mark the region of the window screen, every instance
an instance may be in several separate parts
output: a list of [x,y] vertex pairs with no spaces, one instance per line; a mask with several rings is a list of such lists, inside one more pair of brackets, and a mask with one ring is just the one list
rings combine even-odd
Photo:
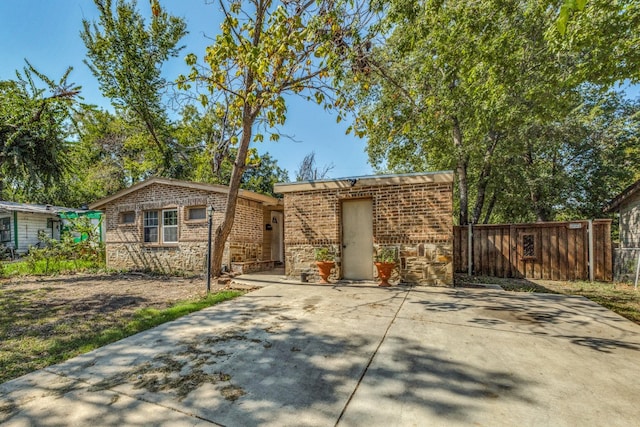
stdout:
[[194,208],[189,208],[188,213],[188,219],[191,220],[201,220],[206,219],[206,208],[204,207],[192,207]]
[[135,223],[135,213],[134,211],[130,211],[128,212],[122,212],[120,215],[120,223],[123,224],[131,224]]

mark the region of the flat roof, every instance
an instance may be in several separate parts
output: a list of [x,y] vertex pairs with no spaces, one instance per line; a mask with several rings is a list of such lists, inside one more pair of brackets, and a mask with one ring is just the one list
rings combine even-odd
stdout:
[[281,183],[274,184],[274,192],[279,193],[333,189],[369,186],[379,186],[405,184],[434,183],[452,183],[454,178],[453,171],[439,171],[435,172],[398,174],[389,174],[358,176],[312,181],[305,181]]
[[90,212],[89,210],[83,209],[78,209],[58,206],[48,205],[31,204],[6,201],[0,201],[0,212],[18,212],[37,213],[55,215],[71,212],[77,213]]
[[[142,182],[135,184],[112,195],[90,204],[90,209],[101,209],[109,203],[126,195],[144,188],[153,184],[161,184],[186,188],[197,189],[212,192],[228,194],[229,190],[227,186],[222,185],[196,182],[179,180],[170,178],[159,178],[157,177],[148,179]],[[277,205],[279,200],[273,197],[242,189],[238,192],[240,198],[261,202],[266,205]]]

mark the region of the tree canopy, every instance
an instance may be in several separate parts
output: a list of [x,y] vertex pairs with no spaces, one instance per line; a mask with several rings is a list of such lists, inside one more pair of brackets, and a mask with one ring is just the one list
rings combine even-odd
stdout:
[[169,58],[177,56],[182,48],[178,44],[186,33],[186,25],[184,20],[170,15],[161,9],[158,2],[153,2],[153,14],[150,24],[146,25],[145,20],[138,10],[136,1],[118,0],[114,9],[111,0],[93,0],[100,13],[98,22],[83,21],[83,29],[81,36],[87,48],[87,57],[85,61],[99,82],[103,95],[111,100],[112,104],[130,121],[135,121],[144,127],[147,139],[155,146],[156,152],[147,149],[147,156],[157,155],[158,174],[178,167],[183,150],[171,137],[171,128],[163,95],[167,89],[167,81],[162,75],[162,66]]
[[[337,112],[338,121],[354,113],[351,131],[368,139],[369,160],[378,171],[403,172],[454,169],[458,223],[526,221],[594,217],[606,201],[640,175],[638,141],[640,133],[639,103],[611,90],[621,83],[640,83],[640,3],[636,1],[578,0],[392,0],[387,2],[348,0],[242,0],[210,2],[223,13],[219,32],[204,51],[185,55],[190,72],[175,79],[162,74],[167,61],[183,52],[180,43],[187,32],[186,20],[169,15],[158,0],[150,0],[148,20],[132,0],[93,0],[100,14],[96,21],[84,21],[81,36],[87,48],[86,62],[116,111],[110,112],[79,104],[79,88],[68,82],[70,70],[55,82],[28,65],[12,80],[0,81],[0,196],[17,200],[79,206],[154,175],[230,185],[226,217],[215,233],[214,273],[219,272],[223,244],[232,226],[239,187],[271,195],[274,181],[288,181],[288,175],[269,154],[258,154],[258,144],[266,138],[276,141],[287,118],[287,97],[298,95]],[[303,162],[295,178],[318,179],[326,170],[315,168],[313,152]],[[182,89],[180,111],[169,108],[167,93],[174,85]]]
[[333,169],[334,165],[332,164],[326,164],[321,167],[316,166],[315,153],[313,150],[303,158],[299,165],[298,169],[295,174],[295,181],[313,181],[328,178],[329,172]]
[[331,0],[293,0],[281,3],[270,0],[238,1],[227,2],[220,1],[219,6],[224,16],[220,32],[203,56],[204,64],[200,64],[195,54],[187,55],[187,63],[193,67],[191,73],[178,79],[180,87],[186,90],[204,84],[206,91],[199,96],[202,104],[211,108],[222,121],[221,150],[231,145],[237,149],[230,177],[228,198],[224,219],[215,232],[212,268],[214,276],[220,273],[224,245],[233,225],[239,188],[246,169],[250,145],[263,140],[265,132],[257,131],[259,127],[267,132],[272,140],[280,138],[275,128],[286,121],[286,109],[285,94],[300,94],[321,103],[329,100],[333,90],[329,79],[342,76],[342,70],[362,42],[362,32],[366,25],[366,11],[353,1]]
[[[585,207],[567,206],[581,199],[592,206],[594,193],[583,185],[581,198],[564,198],[578,182],[591,182],[596,168],[589,168],[588,163],[595,160],[578,154],[586,151],[607,157],[617,152],[619,162],[609,162],[608,166],[616,169],[628,167],[627,151],[618,149],[616,144],[630,147],[634,142],[633,133],[623,133],[614,145],[607,146],[591,133],[596,123],[614,126],[637,126],[637,120],[622,119],[618,116],[635,108],[612,95],[605,95],[607,86],[632,72],[621,65],[605,69],[595,65],[604,58],[594,59],[583,42],[589,35],[606,34],[592,44],[598,47],[617,36],[626,36],[633,14],[623,18],[624,24],[606,29],[585,24],[587,17],[604,25],[613,8],[588,6],[566,33],[573,39],[561,39],[556,29],[557,9],[543,0],[486,0],[471,3],[459,0],[426,0],[417,2],[398,0],[389,3],[381,27],[385,31],[383,40],[364,59],[366,66],[353,71],[352,84],[344,86],[346,95],[357,107],[353,131],[369,139],[368,149],[370,160],[377,169],[403,172],[453,168],[456,173],[459,219],[460,224],[492,221],[551,220],[561,212],[585,212]],[[619,188],[625,174],[611,170],[609,189]],[[566,158],[570,155],[581,157],[582,165]],[[618,99],[604,108],[605,99]],[[578,169],[585,175],[578,179]]]
[[[38,189],[43,188],[62,176],[68,164],[68,159],[66,155],[67,137],[71,131],[73,113],[78,105],[80,87],[68,82],[69,75],[72,71],[70,67],[57,82],[36,70],[28,61],[22,72],[16,72],[16,79],[12,80],[0,81],[0,171],[2,178],[0,185],[0,198],[31,198]],[[44,87],[39,86],[38,80]]]

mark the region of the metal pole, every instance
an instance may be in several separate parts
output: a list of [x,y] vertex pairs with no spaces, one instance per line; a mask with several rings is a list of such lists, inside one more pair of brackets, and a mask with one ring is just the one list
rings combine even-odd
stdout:
[[211,289],[211,266],[212,244],[212,234],[213,214],[213,210],[214,212],[213,206],[209,206],[207,210],[208,216],[208,238],[207,261],[207,294],[209,294]]
[[594,280],[594,250],[593,221],[589,219],[588,224],[588,235],[589,239],[588,244],[588,257],[589,275],[589,279],[592,283]]
[[634,285],[634,289],[637,290],[638,286],[638,281],[640,273],[640,251],[638,254],[638,259],[636,268],[636,272]]
[[470,224],[468,224],[468,274],[470,277],[473,273],[473,226],[470,222]]

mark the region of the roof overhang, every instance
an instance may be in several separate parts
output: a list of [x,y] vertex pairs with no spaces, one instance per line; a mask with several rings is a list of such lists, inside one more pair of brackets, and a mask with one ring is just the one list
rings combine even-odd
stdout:
[[373,186],[382,186],[408,184],[441,183],[453,183],[454,176],[452,171],[440,171],[439,172],[400,174],[358,176],[341,178],[326,180],[293,182],[285,183],[277,183],[274,187],[274,192],[279,193],[285,193],[307,191],[313,191],[333,189],[344,189]]
[[58,216],[63,213],[69,212],[78,213],[89,212],[83,209],[76,209],[65,207],[49,205],[40,205],[23,203],[4,201],[0,201],[0,213],[8,213],[15,212],[39,214],[54,216]]
[[629,186],[625,189],[616,197],[606,205],[603,209],[604,213],[611,213],[617,211],[620,206],[627,200],[637,193],[640,188],[640,180],[639,180]]
[[[102,209],[108,204],[116,200],[129,194],[154,184],[160,184],[192,189],[196,189],[214,193],[228,194],[229,190],[227,186],[220,185],[179,180],[168,178],[151,178],[122,190],[112,195],[97,201],[89,205],[90,209]],[[278,205],[278,199],[250,191],[241,189],[239,192],[239,197],[246,199],[263,203],[265,205]]]

